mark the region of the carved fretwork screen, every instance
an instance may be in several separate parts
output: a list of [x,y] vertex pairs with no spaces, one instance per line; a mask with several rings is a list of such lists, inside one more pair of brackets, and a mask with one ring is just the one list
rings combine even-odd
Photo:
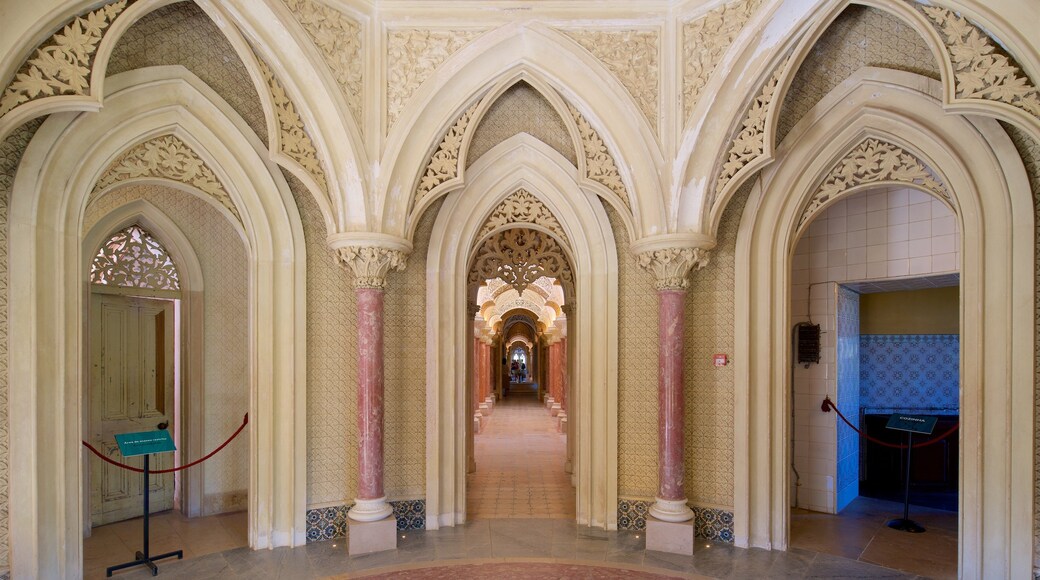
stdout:
[[177,268],[164,246],[147,231],[138,225],[132,225],[112,235],[101,247],[91,263],[90,278],[92,284],[162,290],[179,290],[180,286]]
[[573,284],[573,274],[563,249],[552,236],[539,230],[523,228],[514,228],[500,231],[485,240],[477,250],[470,272],[468,282],[471,287],[476,287],[488,279],[500,278],[522,295],[527,287],[543,276],[556,278],[568,291]]

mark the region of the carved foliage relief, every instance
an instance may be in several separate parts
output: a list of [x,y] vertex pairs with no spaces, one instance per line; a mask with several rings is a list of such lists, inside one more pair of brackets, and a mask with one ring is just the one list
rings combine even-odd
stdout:
[[132,225],[111,236],[102,246],[92,261],[90,275],[91,283],[102,285],[169,290],[180,290],[179,277],[175,264],[163,245],[148,232],[137,225]]
[[642,30],[602,31],[586,31],[572,30],[565,33],[601,61],[620,81],[634,98],[652,127],[656,130],[658,102],[658,66],[659,36],[656,31]]
[[283,0],[323,55],[326,63],[332,71],[359,126],[362,120],[362,90],[363,84],[361,38],[361,28],[359,24],[341,12],[314,0]]
[[126,152],[108,167],[97,182],[94,189],[95,194],[100,191],[122,181],[145,178],[159,178],[168,179],[194,187],[208,194],[226,208],[241,222],[239,211],[213,171],[188,145],[174,135],[164,135],[141,143]]
[[628,194],[615,162],[604,142],[597,132],[576,108],[568,104],[568,110],[577,125],[584,153],[586,169],[586,177],[603,185],[615,193],[625,206],[630,209]]
[[446,30],[410,29],[408,30],[389,30],[387,40],[387,114],[388,128],[394,124],[407,101],[418,87],[450,56],[479,35],[483,31],[477,30]]
[[101,7],[86,14],[75,18],[40,46],[26,62],[0,98],[0,115],[4,115],[19,105],[40,98],[59,95],[85,95],[89,93],[91,69],[98,46],[104,35],[114,21],[134,0],[121,0]]
[[913,154],[896,145],[876,139],[867,139],[836,164],[825,178],[800,218],[799,227],[808,222],[813,215],[829,201],[853,187],[863,184],[881,182],[900,182],[919,186],[947,200],[952,199],[945,185],[935,173]]
[[780,78],[790,62],[789,55],[778,67],[751,104],[742,123],[741,128],[731,143],[727,159],[723,164],[713,192],[711,206],[715,203],[719,195],[730,181],[747,165],[764,154],[765,146],[767,117],[775,99]]
[[542,202],[530,193],[523,189],[519,189],[507,197],[492,213],[478,234],[477,239],[480,239],[496,229],[509,224],[518,223],[536,224],[550,230],[566,243],[569,243],[566,234],[557,219]]
[[324,169],[318,159],[317,151],[303,124],[302,120],[295,106],[287,94],[283,86],[277,79],[267,64],[258,55],[257,62],[270,90],[279,127],[281,152],[295,161],[314,178],[323,191],[328,192],[327,181]]
[[458,176],[459,172],[459,160],[462,143],[475,111],[479,104],[479,101],[465,111],[448,131],[427,164],[425,172],[418,185],[415,196],[416,203],[425,197],[436,187]]
[[684,24],[683,29],[683,106],[684,120],[689,117],[699,98],[701,92],[727,49],[734,39],[760,5],[763,0],[739,0],[722,6]]
[[543,276],[556,278],[565,284],[573,284],[573,275],[562,247],[549,235],[538,230],[522,228],[504,230],[484,241],[476,254],[469,276],[469,284],[475,288],[488,279],[500,278],[515,289],[520,295],[530,285]]
[[962,99],[980,99],[1002,102],[1021,109],[1040,119],[1040,93],[1032,82],[1010,58],[1000,52],[996,43],[982,30],[961,16],[943,7],[918,5],[919,10],[925,14],[943,38],[954,69],[956,96]]

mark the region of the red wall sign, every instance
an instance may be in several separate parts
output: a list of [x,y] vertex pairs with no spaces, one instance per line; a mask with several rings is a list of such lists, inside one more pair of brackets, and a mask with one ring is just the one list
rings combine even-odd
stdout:
[[728,363],[728,356],[725,354],[713,354],[713,360],[714,366],[719,367],[726,366]]

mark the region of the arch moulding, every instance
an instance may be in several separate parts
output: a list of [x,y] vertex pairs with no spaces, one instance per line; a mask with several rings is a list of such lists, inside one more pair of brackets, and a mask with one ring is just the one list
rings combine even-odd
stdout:
[[617,290],[618,280],[616,246],[606,212],[598,198],[580,189],[576,169],[556,151],[530,136],[517,136],[495,147],[472,166],[467,186],[447,196],[437,216],[427,261],[427,332],[429,348],[427,352],[427,527],[432,529],[466,522],[466,425],[468,417],[464,385],[467,371],[466,358],[453,356],[454,352],[466,352],[467,344],[467,275],[474,241],[488,217],[505,198],[521,187],[539,199],[556,217],[572,243],[575,284],[575,314],[570,331],[577,352],[571,362],[570,374],[575,390],[571,417],[575,417],[575,471],[578,523],[616,530],[617,492]]
[[1033,203],[1025,171],[1012,143],[996,121],[979,117],[968,119],[943,113],[940,84],[909,73],[877,70],[836,88],[795,128],[778,152],[776,162],[764,171],[745,208],[737,243],[736,298],[736,353],[749,362],[736,373],[735,502],[735,533],[737,545],[786,550],[789,536],[789,357],[791,262],[800,217],[830,169],[869,137],[901,145],[940,175],[954,198],[961,235],[961,458],[959,524],[959,570],[962,578],[1023,578],[1031,573],[1033,482],[1033,441],[1026,437],[1008,437],[1007,433],[1032,433],[1033,319],[1013,314],[1032,311],[1034,242]]
[[[14,184],[10,217],[12,268],[25,274],[11,280],[11,333],[35,339],[11,344],[11,404],[26,411],[12,417],[11,437],[26,443],[11,450],[12,495],[23,499],[11,506],[12,573],[18,577],[72,578],[82,575],[83,475],[80,443],[84,373],[82,324],[85,310],[82,281],[85,261],[81,228],[84,210],[95,183],[112,161],[133,145],[155,135],[172,134],[191,146],[218,177],[241,214],[249,271],[250,328],[249,543],[254,549],[305,543],[305,287],[305,263],[302,226],[293,198],[277,167],[266,159],[266,149],[237,114],[198,78],[180,67],[158,67],[128,72],[108,79],[110,106],[97,113],[54,114],[43,124],[26,151]],[[171,234],[156,220],[162,234]],[[102,234],[91,231],[90,241]]]

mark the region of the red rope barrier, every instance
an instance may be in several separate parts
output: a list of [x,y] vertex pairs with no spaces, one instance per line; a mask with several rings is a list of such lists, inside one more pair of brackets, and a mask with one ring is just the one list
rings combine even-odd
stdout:
[[[241,425],[229,438],[218,447],[208,454],[197,460],[185,465],[168,469],[160,470],[149,470],[153,474],[158,474],[176,472],[192,467],[205,461],[216,454],[224,448],[241,433],[248,423],[248,414],[246,414]],[[127,465],[116,461],[104,455],[86,441],[82,441],[82,444],[102,460],[112,465],[138,473],[143,473],[143,469]]]
[[[852,424],[841,412],[827,396],[820,407],[823,412],[828,412],[833,409],[841,419],[845,423],[858,434],[869,441],[885,447],[901,449],[906,449],[908,445],[902,444],[894,444],[883,441],[866,434]],[[939,442],[946,438],[959,428],[959,422],[952,427],[937,437],[923,442],[914,444],[913,447],[918,448],[929,446]]]

